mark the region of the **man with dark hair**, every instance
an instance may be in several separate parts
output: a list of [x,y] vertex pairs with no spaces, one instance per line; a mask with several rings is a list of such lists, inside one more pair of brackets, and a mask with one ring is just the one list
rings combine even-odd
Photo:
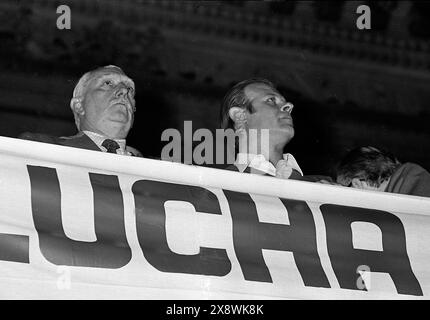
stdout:
[[300,179],[303,175],[302,171],[293,156],[288,153],[283,153],[284,148],[294,136],[294,128],[291,113],[293,109],[293,104],[287,101],[278,91],[271,82],[265,79],[253,78],[238,83],[229,90],[223,100],[221,108],[221,128],[226,129],[234,129],[239,139],[236,149],[237,156],[234,165],[227,168],[233,170],[270,175],[286,179]]
[[408,163],[402,164],[391,154],[373,147],[368,146],[353,149],[344,157],[337,168],[336,177],[337,182],[344,186],[350,186],[355,188],[412,195],[430,197],[430,174],[425,169],[418,165],[413,163]]
[[30,133],[24,133],[19,137],[23,139],[93,150],[125,155],[138,156],[142,156],[139,151],[126,145],[126,137],[134,121],[135,103],[135,88],[134,83],[118,66],[108,65],[110,66],[101,67],[86,73],[80,78],[74,90],[70,105],[75,119],[75,123],[78,130],[78,134],[68,137],[56,137],[44,134]]

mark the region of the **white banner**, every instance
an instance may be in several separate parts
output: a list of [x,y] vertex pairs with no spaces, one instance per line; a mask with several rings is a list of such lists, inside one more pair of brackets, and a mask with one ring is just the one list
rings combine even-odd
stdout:
[[430,198],[364,191],[335,186],[254,175],[140,158],[121,156],[79,149],[0,137],[0,298],[5,299],[364,299],[411,299],[430,298]]

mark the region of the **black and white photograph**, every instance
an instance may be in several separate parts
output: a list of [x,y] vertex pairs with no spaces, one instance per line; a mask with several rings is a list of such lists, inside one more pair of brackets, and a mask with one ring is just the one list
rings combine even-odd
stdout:
[[272,300],[429,300],[430,289],[430,1],[304,1],[270,0],[253,1],[141,0],[1,0],[0,11],[0,300],[163,300],[157,311],[163,319],[215,318],[226,315],[239,319],[266,318]]

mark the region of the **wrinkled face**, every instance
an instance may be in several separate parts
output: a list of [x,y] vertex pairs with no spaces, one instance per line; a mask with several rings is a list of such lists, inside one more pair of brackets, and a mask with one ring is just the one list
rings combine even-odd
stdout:
[[248,129],[270,129],[270,138],[271,140],[288,143],[294,137],[294,131],[293,120],[291,116],[292,104],[287,103],[284,97],[278,92],[266,84],[260,83],[254,83],[245,87],[244,92],[246,96],[252,104],[255,113],[248,114],[247,121]]
[[81,122],[81,130],[87,130],[99,133],[112,138],[122,139],[126,137],[133,123],[134,118],[135,98],[134,100],[135,90],[133,81],[124,74],[117,70],[109,68],[105,68],[100,70],[95,71],[91,78],[88,82],[83,94],[82,103],[85,112]]

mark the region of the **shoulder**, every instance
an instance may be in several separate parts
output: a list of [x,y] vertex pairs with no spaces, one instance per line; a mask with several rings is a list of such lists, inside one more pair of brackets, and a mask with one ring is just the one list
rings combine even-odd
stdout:
[[133,156],[139,157],[143,157],[142,153],[140,151],[135,148],[128,146],[126,146],[126,151],[130,152],[132,155]]
[[425,169],[419,165],[414,163],[413,163],[408,162],[403,164],[398,167],[393,175],[392,174],[391,180],[393,180],[399,177],[404,179],[405,177],[424,178],[428,179],[430,175],[430,173]]
[[59,138],[54,136],[46,134],[38,133],[24,132],[17,137],[20,139],[41,142],[57,144],[59,143],[58,139]]
[[99,150],[96,144],[93,143],[91,139],[87,137],[84,133],[80,132],[78,134],[71,136],[65,136],[59,137],[46,134],[26,132],[18,136],[18,138],[28,140],[59,145],[74,147],[92,150]]
[[430,197],[430,174],[427,170],[420,166],[416,164],[412,163],[405,163],[400,166],[391,177],[385,191],[389,192],[421,196]]
[[403,164],[397,169],[399,170],[403,170],[408,172],[423,173],[427,172],[428,173],[426,169],[425,169],[419,165],[414,163],[413,163],[408,162]]

